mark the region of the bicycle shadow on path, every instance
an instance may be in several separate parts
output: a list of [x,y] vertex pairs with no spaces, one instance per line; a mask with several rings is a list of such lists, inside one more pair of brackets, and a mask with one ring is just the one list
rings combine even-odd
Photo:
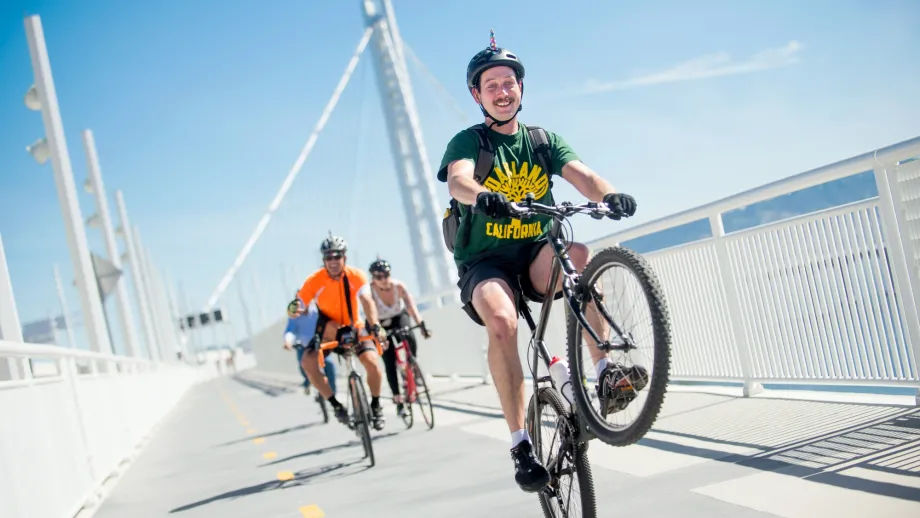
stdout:
[[[283,490],[307,485],[318,480],[333,480],[358,474],[370,468],[365,459],[361,458],[346,462],[341,462],[317,468],[313,468],[294,472],[294,478],[286,481],[273,480],[219,494],[202,500],[171,509],[170,514],[182,512],[190,510],[223,500],[230,500],[261,493],[278,490]],[[363,463],[363,466],[355,466]]]
[[273,380],[269,381],[264,379],[259,379],[240,373],[229,377],[234,381],[244,386],[258,390],[270,397],[276,397],[287,394],[294,393],[297,389],[298,385],[293,383],[284,382]]
[[[279,464],[293,460],[308,457],[321,455],[335,451],[353,447],[358,447],[362,444],[360,440],[355,439],[345,443],[337,444],[316,449],[292,455],[257,466],[261,468]],[[394,431],[377,435],[372,435],[372,442],[376,444],[377,442],[400,434],[402,431]]]
[[255,435],[251,435],[235,440],[212,446],[215,448],[237,444],[249,441],[259,438],[267,438],[304,430],[320,425],[325,423],[317,421],[311,422],[270,432]]

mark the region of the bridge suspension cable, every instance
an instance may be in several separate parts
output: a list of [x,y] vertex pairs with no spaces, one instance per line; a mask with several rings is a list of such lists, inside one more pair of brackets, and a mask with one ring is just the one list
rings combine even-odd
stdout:
[[367,46],[374,30],[374,26],[368,26],[365,30],[362,37],[341,78],[332,96],[326,106],[318,122],[288,174],[275,197],[264,214],[247,242],[208,300],[204,308],[204,312],[210,312],[234,278],[238,270],[244,263],[255,244],[261,236],[275,212],[280,205],[300,171],[306,159],[314,146],[319,134],[323,129],[350,79],[362,54]]
[[446,88],[427,67],[415,53],[413,49],[404,41],[402,41],[402,46],[406,53],[435,87],[443,96],[454,111],[459,115],[460,119],[464,122],[470,121],[469,117],[459,106],[455,98],[450,94]]

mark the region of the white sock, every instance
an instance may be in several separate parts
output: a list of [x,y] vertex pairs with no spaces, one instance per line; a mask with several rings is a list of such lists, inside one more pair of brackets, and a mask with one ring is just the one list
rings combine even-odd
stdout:
[[597,376],[598,380],[600,380],[602,374],[608,363],[608,358],[604,357],[599,361],[595,364]]
[[528,433],[526,429],[522,429],[511,433],[512,448],[517,447],[522,441],[532,442]]

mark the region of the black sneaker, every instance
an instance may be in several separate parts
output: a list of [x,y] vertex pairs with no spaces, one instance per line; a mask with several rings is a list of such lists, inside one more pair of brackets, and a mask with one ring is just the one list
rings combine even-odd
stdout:
[[606,405],[606,415],[621,411],[627,407],[637,396],[639,392],[647,386],[649,379],[649,374],[645,368],[637,365],[630,367],[624,367],[620,364],[610,363],[604,370],[597,388],[598,396],[601,402],[602,408]]
[[335,416],[338,421],[343,424],[350,427],[348,412],[344,406],[340,405],[337,406],[333,405],[334,413]]
[[375,430],[379,431],[384,429],[386,421],[385,417],[384,417],[382,408],[379,406],[375,406],[371,405],[371,416],[373,425]]
[[511,455],[515,465],[515,480],[524,492],[536,492],[540,491],[551,481],[547,471],[533,453],[532,444],[528,441],[523,441],[517,446],[511,449]]

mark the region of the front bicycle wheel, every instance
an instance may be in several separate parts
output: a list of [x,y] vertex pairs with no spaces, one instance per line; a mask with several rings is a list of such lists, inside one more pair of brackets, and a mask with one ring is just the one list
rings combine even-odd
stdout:
[[[669,315],[663,291],[651,267],[641,255],[627,248],[616,246],[601,250],[589,261],[579,279],[577,291],[584,294],[578,306],[591,327],[606,345],[603,356],[606,360],[607,368],[598,373],[598,348],[567,305],[568,356],[572,379],[581,381],[572,384],[579,411],[591,432],[604,443],[614,446],[630,445],[641,439],[653,425],[662,406],[669,377],[671,333]],[[605,306],[606,302],[617,299],[617,295],[631,297],[649,308],[642,310],[617,301],[611,309]],[[612,280],[602,282],[601,277],[612,271]],[[593,388],[588,385],[591,379],[597,383]],[[589,346],[581,347],[587,336]]]
[[[568,406],[558,392],[553,387],[541,387],[531,398],[527,414],[527,429],[533,440],[535,453],[550,475],[550,483],[538,494],[545,518],[596,518],[596,504],[593,478],[587,453],[588,443],[579,443],[575,441],[577,427]],[[544,411],[550,411],[552,415],[545,415]]]
[[409,369],[408,364],[397,365],[398,380],[399,386],[403,388],[401,394],[403,397],[403,412],[402,419],[407,429],[413,428],[414,420],[414,416],[411,398],[415,383],[413,379],[410,388],[410,377],[412,377],[412,373]]
[[415,399],[419,406],[423,417],[429,429],[433,429],[435,423],[433,405],[428,387],[420,367],[414,357],[410,357],[409,362],[414,375],[415,388],[416,394]]
[[370,426],[370,413],[369,406],[364,387],[363,381],[359,375],[353,372],[349,379],[349,389],[353,404],[355,429],[356,433],[362,441],[365,453],[365,458],[369,458],[370,466],[375,466],[375,459],[369,426]]

